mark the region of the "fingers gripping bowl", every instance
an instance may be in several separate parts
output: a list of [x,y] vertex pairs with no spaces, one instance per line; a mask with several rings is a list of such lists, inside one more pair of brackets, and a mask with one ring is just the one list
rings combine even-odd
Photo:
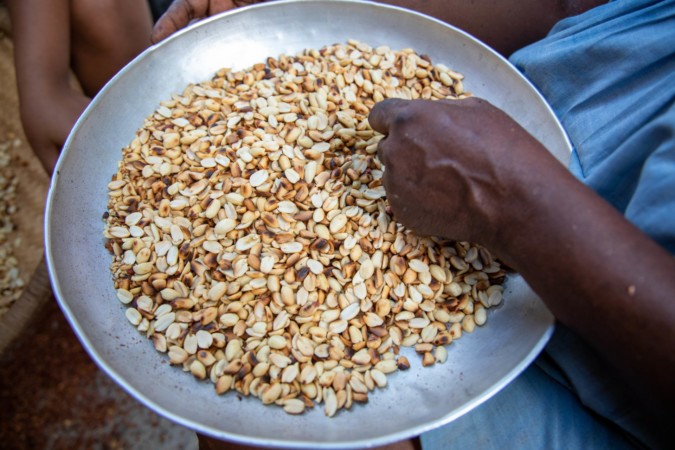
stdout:
[[371,396],[369,403],[327,421],[320,407],[301,416],[288,417],[280,408],[266,408],[253,399],[213,395],[213,387],[168,366],[149,342],[124,320],[124,307],[117,301],[109,270],[110,256],[103,246],[101,215],[108,205],[107,186],[121,156],[120,149],[127,146],[144,119],[175,92],[182,92],[186,85],[209,79],[222,67],[244,68],[274,56],[356,39],[374,46],[383,45],[398,49],[409,47],[465,74],[467,89],[506,110],[562,160],[569,156],[569,145],[553,114],[535,90],[505,61],[464,34],[429,18],[394,8],[356,1],[271,3],[210,19],[181,33],[144,53],[113,79],[82,116],[67,143],[53,180],[48,203],[46,228],[48,261],[57,298],[81,341],[99,365],[140,401],[175,421],[214,436],[232,440],[291,447],[349,447],[382,444],[411,436],[456,418],[493,395],[528,365],[547,341],[553,318],[517,275],[507,278],[504,304],[492,314],[489,326],[449,347],[447,364],[425,369],[411,356],[412,369],[392,376],[389,387]]

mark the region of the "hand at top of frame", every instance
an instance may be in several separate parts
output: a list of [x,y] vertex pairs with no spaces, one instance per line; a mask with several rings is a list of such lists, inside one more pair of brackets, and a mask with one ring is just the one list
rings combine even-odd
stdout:
[[222,12],[230,10],[234,8],[264,1],[265,0],[175,0],[164,14],[160,18],[155,25],[152,32],[151,39],[152,43],[157,43],[161,41],[177,31],[187,26],[191,21],[201,19]]

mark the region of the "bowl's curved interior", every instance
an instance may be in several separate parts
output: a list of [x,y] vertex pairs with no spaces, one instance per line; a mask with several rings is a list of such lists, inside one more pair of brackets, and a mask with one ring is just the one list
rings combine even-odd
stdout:
[[120,72],[91,103],[76,125],[64,149],[52,181],[45,224],[48,262],[57,299],[79,338],[96,362],[132,395],[161,414],[194,429],[223,439],[298,448],[369,446],[382,444],[414,435],[454,419],[484,401],[508,383],[534,359],[550,335],[554,318],[519,276],[509,276],[504,304],[489,313],[488,325],[450,345],[448,363],[424,369],[416,356],[411,356],[412,369],[389,377],[389,387],[372,395],[370,402],[327,420],[319,407],[301,416],[288,416],[279,408],[265,407],[256,399],[242,399],[234,394],[217,397],[210,384],[197,382],[190,375],[169,366],[164,355],[157,354],[150,342],[125,321],[123,306],[116,300],[109,270],[110,256],[104,248],[102,215],[107,205],[107,182],[116,171],[122,148],[130,142],[145,118],[164,100],[190,83],[208,79],[221,67],[243,68],[269,57],[355,38],[374,46],[387,45],[395,49],[410,47],[464,74],[466,89],[506,110],[564,163],[571,151],[566,137],[550,109],[529,83],[506,61],[464,33],[425,16],[373,3],[345,1],[317,1],[313,2],[275,2],[241,10],[204,21],[149,49]]

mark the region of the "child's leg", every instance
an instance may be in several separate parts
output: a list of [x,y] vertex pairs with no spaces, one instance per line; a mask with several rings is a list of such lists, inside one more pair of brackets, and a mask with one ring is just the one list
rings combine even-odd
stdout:
[[72,27],[71,36],[72,67],[85,93],[90,96],[94,96],[112,76],[150,44],[149,38],[152,27],[152,19],[148,2],[140,0],[73,0],[71,14]]

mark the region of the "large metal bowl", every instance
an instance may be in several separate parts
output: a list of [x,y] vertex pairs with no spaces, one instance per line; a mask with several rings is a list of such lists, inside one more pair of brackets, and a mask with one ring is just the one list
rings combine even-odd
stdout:
[[279,408],[263,406],[257,399],[240,398],[234,394],[217,397],[212,387],[171,366],[125,319],[124,308],[116,299],[109,269],[111,258],[103,245],[101,217],[107,206],[107,184],[121,157],[121,148],[129,143],[146,116],[173,93],[182,91],[188,83],[209,79],[221,67],[244,68],[269,56],[313,48],[354,38],[375,46],[386,44],[392,48],[411,48],[465,74],[465,88],[505,109],[564,163],[571,154],[567,137],[542,97],[506,60],[465,33],[426,16],[368,1],[312,1],[274,2],[235,11],[203,21],[148,49],[112,79],[85,111],[69,137],[55,171],[47,203],[45,232],[47,259],[54,290],[61,307],[85,348],[98,365],[139,401],[167,418],[203,433],[226,440],[294,448],[369,447],[407,438],[452,421],[491,397],[528,366],[549,340],[554,318],[519,276],[509,276],[504,304],[489,313],[488,325],[450,345],[447,364],[422,369],[420,359],[411,354],[413,369],[389,376],[389,387],[373,394],[368,404],[357,406],[328,420],[319,407],[301,416],[288,416]]

